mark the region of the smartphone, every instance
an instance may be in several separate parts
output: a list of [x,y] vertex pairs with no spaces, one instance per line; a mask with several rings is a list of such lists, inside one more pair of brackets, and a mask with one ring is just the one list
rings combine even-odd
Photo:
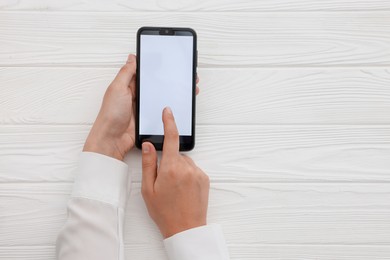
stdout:
[[136,101],[136,147],[141,148],[142,142],[147,141],[151,142],[157,150],[162,150],[164,139],[164,131],[162,119],[162,112],[165,107],[169,106],[173,113],[179,133],[180,147],[180,151],[188,151],[193,149],[195,144],[195,108],[197,65],[197,37],[196,33],[193,29],[187,28],[143,27],[137,31],[137,78]]

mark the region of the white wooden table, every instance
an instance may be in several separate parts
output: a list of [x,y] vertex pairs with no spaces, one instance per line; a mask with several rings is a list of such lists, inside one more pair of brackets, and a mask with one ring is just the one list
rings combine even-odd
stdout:
[[[199,38],[199,69],[201,93],[197,103],[197,146],[191,155],[210,176],[212,184],[208,222],[222,223],[232,259],[317,259],[321,260],[348,259],[377,260],[390,258],[390,0],[168,0],[164,1],[98,0],[0,0],[0,260],[17,259],[38,260],[55,259],[55,238],[66,217],[66,204],[74,177],[73,171],[84,141],[98,111],[103,93],[128,54],[135,51],[135,33],[138,28],[145,25],[168,26],[189,26],[197,30]],[[134,150],[127,158],[134,181],[133,190],[128,204],[125,235],[127,259],[166,259],[159,233],[148,217],[140,193],[140,153]]]

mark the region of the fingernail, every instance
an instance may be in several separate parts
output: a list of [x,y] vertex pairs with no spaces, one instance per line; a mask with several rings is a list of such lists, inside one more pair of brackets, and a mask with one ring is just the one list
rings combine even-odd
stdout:
[[128,63],[134,62],[135,60],[135,56],[132,54],[131,53],[128,57],[127,62]]
[[170,107],[165,107],[165,109],[167,113],[172,114],[172,111]]
[[143,143],[142,145],[142,149],[143,153],[147,154],[148,153],[150,152],[150,148],[148,144],[147,143]]

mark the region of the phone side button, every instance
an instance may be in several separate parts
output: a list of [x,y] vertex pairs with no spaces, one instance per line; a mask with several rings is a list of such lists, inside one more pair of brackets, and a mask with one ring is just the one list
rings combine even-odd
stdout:
[[196,52],[196,67],[198,67],[198,49]]

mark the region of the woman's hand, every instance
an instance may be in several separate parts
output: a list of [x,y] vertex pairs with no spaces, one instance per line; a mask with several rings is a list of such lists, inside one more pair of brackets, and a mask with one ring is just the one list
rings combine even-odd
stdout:
[[157,163],[157,154],[153,145],[147,141],[142,144],[142,194],[148,210],[149,214],[159,228],[164,238],[167,238],[175,234],[185,230],[201,226],[206,225],[209,191],[209,178],[188,156],[179,154],[179,135],[172,111],[168,107],[163,110],[164,138],[162,157],[160,164]]
[[[137,64],[135,55],[130,54],[126,63],[120,70],[112,82],[107,89],[103,99],[102,106],[84,145],[83,151],[95,152],[115,158],[119,160],[123,160],[127,152],[133,148],[135,144],[135,101],[136,79],[136,70]],[[196,94],[199,94],[199,88],[196,86]],[[196,83],[200,80],[197,78]]]
[[134,104],[136,83],[136,57],[130,53],[126,64],[120,70],[113,81],[108,88],[104,96],[101,108],[85,143],[83,151],[95,152],[109,156],[122,161],[127,152],[135,146],[135,118],[134,114],[135,108]]

